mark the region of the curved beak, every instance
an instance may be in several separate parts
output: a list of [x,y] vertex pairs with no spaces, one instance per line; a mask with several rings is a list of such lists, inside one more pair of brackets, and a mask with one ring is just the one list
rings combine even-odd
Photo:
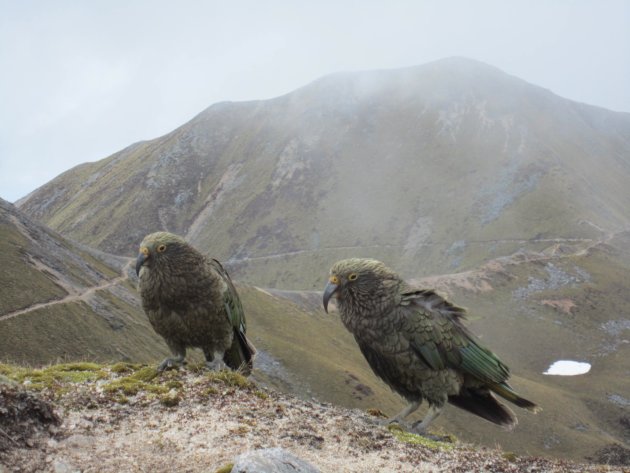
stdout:
[[328,282],[324,290],[323,297],[323,305],[326,312],[327,314],[328,312],[328,303],[333,294],[336,292],[339,286],[330,282]]
[[139,277],[139,273],[141,268],[149,257],[149,253],[141,252],[137,256],[135,269],[136,273]]

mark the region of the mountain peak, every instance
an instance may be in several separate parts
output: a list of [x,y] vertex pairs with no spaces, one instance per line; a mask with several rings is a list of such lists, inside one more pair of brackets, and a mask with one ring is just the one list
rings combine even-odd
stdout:
[[[243,275],[259,264],[247,280],[257,285],[290,289],[311,289],[315,278],[297,280],[280,269],[280,255],[310,261],[314,275],[326,270],[324,262],[341,254],[337,247],[374,257],[386,257],[406,271],[422,267],[423,274],[446,273],[462,264],[473,265],[484,260],[483,252],[460,242],[517,239],[527,241],[541,234],[553,237],[591,237],[593,228],[577,223],[586,219],[601,227],[617,228],[629,223],[626,210],[630,205],[628,162],[618,157],[630,155],[627,138],[630,133],[630,119],[618,114],[581,107],[479,61],[455,56],[420,66],[399,69],[340,73],[327,76],[284,96],[265,101],[217,104],[166,136],[130,147],[104,160],[71,169],[18,203],[20,209],[71,237],[114,253],[133,254],[143,235],[159,229],[188,236],[193,243],[245,269]],[[555,210],[546,204],[539,206],[542,196],[558,204]],[[575,192],[587,180],[592,193]],[[325,256],[316,264],[307,256],[317,252]],[[261,269],[271,263],[274,272]]]

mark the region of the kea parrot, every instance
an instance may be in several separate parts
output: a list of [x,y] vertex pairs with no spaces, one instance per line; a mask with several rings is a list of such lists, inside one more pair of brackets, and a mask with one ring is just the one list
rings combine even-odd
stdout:
[[540,410],[536,404],[518,395],[507,382],[510,375],[508,367],[462,324],[466,310],[453,304],[432,290],[416,288],[407,283],[396,273],[381,262],[371,259],[352,258],[339,261],[333,265],[323,296],[323,305],[327,312],[330,298],[335,297],[343,324],[353,335],[361,351],[375,374],[409,403],[400,413],[385,422],[404,424],[404,419],[418,409],[424,399],[428,402],[429,408],[423,420],[415,423],[410,428],[413,432],[425,435],[429,425],[441,412],[447,402],[510,430],[518,423],[513,412],[495,398],[496,394],[516,405],[534,412]]
[[246,375],[251,374],[255,349],[246,336],[246,321],[242,305],[237,292],[227,272],[217,260],[206,257],[177,235],[165,232],[158,232],[147,235],[142,242],[136,262],[136,272],[139,277],[139,289],[143,308],[154,330],[164,338],[174,356],[165,359],[158,367],[159,371],[179,367],[185,363],[187,347],[197,347],[203,351],[208,369],[215,370],[229,368],[240,371]]

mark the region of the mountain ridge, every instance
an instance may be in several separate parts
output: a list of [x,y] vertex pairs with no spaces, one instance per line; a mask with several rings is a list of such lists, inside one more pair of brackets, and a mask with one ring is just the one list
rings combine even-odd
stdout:
[[[419,267],[428,274],[442,273],[458,267],[471,268],[498,254],[510,254],[516,246],[469,248],[468,241],[595,236],[595,232],[577,222],[588,220],[611,231],[626,227],[630,193],[625,184],[630,175],[630,114],[610,112],[562,99],[548,91],[474,61],[453,59],[400,70],[346,73],[323,77],[293,92],[270,100],[214,104],[168,135],[128,147],[103,160],[73,168],[18,202],[22,211],[79,241],[116,254],[132,254],[143,235],[158,228],[189,236],[192,242],[223,260],[250,261],[239,266],[237,278],[259,286],[298,289],[315,288],[315,278],[285,274],[282,265],[253,260],[270,255],[295,253],[284,261],[320,273],[345,251],[334,248],[357,248],[356,256],[369,255],[386,260],[415,277]],[[299,257],[313,250],[319,262]]]

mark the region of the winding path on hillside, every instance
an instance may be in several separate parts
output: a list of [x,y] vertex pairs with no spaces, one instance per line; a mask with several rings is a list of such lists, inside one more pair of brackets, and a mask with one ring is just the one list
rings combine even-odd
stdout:
[[[586,243],[585,247],[578,251],[574,256],[579,256],[584,254],[593,247],[609,241],[619,232],[607,232],[589,222],[584,223],[592,225],[604,234],[601,238],[561,238],[505,239],[469,240],[465,241],[465,245],[478,244],[525,243],[550,243],[552,248],[557,248],[561,245]],[[231,258],[225,262],[231,264],[245,263],[250,262],[277,259],[289,256],[295,256],[305,254],[311,254],[323,251],[356,250],[359,249],[384,249],[394,248],[403,249],[405,245],[355,245],[353,246],[336,246],[297,250],[258,256],[246,256],[238,258]],[[423,243],[417,246],[433,246],[440,243]],[[508,258],[513,255],[503,257]]]
[[[618,234],[629,229],[612,232],[606,231],[589,222],[583,222],[592,226],[603,233],[602,237],[593,239],[573,238],[491,240],[468,242],[473,243],[524,242],[547,242],[553,244],[541,252],[518,253],[493,259],[476,269],[464,272],[432,276],[419,279],[415,282],[425,285],[437,286],[452,285],[467,287],[473,290],[485,290],[483,281],[487,279],[488,273],[497,271],[506,265],[521,264],[527,262],[582,256],[596,246],[607,243]],[[134,261],[130,258],[123,267],[119,276],[96,285],[87,287],[80,287],[67,284],[49,268],[35,260],[31,259],[31,263],[40,269],[44,269],[56,276],[56,283],[66,291],[68,295],[60,299],[34,304],[28,307],[2,315],[0,315],[0,322],[40,309],[55,305],[80,301],[86,301],[98,291],[107,289],[128,280],[131,267]],[[324,248],[317,250],[300,250],[265,256],[229,259],[227,263],[235,263],[282,257],[315,252],[325,249],[336,250],[366,248],[371,247],[346,247]],[[560,252],[560,247],[569,244],[574,245],[569,252]],[[481,282],[481,285],[475,283],[471,285],[471,281]]]
[[[25,308],[5,314],[0,316],[0,322],[26,313],[60,304],[82,301],[86,301],[98,291],[107,289],[128,280],[129,278],[129,272],[134,262],[131,258],[123,267],[119,276],[96,285],[85,287],[80,287],[67,284],[60,277],[54,282],[68,292],[68,295],[63,298],[41,303],[37,303]],[[43,266],[50,272],[50,269],[38,262],[31,259],[36,267]]]

